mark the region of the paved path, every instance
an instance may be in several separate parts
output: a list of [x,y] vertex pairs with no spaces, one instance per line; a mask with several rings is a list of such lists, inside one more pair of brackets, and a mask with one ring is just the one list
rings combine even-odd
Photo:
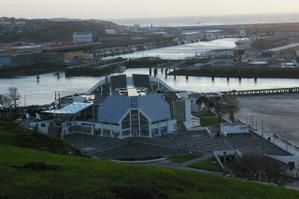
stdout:
[[199,169],[196,169],[188,167],[183,164],[174,163],[168,160],[161,160],[163,161],[152,163],[144,164],[142,165],[146,166],[163,167],[177,169],[186,171],[190,171],[199,173],[203,173],[215,175],[222,175],[222,173],[220,172],[216,172]]

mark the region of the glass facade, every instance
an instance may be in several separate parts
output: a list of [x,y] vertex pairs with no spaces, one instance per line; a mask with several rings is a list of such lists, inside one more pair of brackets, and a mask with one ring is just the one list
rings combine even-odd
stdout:
[[139,111],[137,110],[132,110],[131,113],[131,124],[132,132],[133,136],[139,136]]
[[149,122],[147,118],[141,113],[137,110],[139,109],[132,109],[130,113],[123,119],[122,124],[122,130],[123,128],[122,136],[127,136],[131,135],[136,137],[141,136],[149,136]]
[[140,131],[141,136],[149,136],[149,123],[146,117],[141,113],[140,114],[140,129],[141,133]]
[[122,122],[122,129],[129,129],[131,127],[130,124],[130,113],[129,113]]
[[154,128],[153,130],[152,128],[152,136],[158,136],[159,134],[159,129],[158,128]]
[[103,129],[103,136],[106,137],[110,137],[110,130],[108,129]]

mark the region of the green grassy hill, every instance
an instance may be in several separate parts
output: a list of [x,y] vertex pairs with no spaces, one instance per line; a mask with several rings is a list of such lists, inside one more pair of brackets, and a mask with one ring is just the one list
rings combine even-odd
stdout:
[[[189,199],[226,198],[230,199],[249,198],[255,199],[260,198],[266,199],[299,198],[299,192],[279,187],[247,182],[239,180],[188,172],[172,169],[128,165],[76,156],[70,156],[22,148],[15,145],[15,133],[8,132],[7,128],[0,128],[0,198],[69,198],[73,199],[78,198],[125,198],[132,199],[136,198],[140,199],[159,198],[184,198]],[[47,141],[51,142],[51,138]]]

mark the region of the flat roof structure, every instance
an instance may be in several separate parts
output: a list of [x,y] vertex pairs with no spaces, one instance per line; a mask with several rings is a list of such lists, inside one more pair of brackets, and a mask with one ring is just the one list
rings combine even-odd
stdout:
[[128,96],[138,96],[138,94],[137,89],[133,88],[129,88],[127,89],[128,93]]
[[76,114],[88,108],[94,104],[90,103],[85,103],[75,102],[61,109],[51,110],[43,112],[45,113],[56,114],[60,114],[71,115]]

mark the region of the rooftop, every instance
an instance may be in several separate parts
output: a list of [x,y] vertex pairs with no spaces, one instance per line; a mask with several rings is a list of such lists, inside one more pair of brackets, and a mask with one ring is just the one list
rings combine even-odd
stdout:
[[92,103],[83,103],[75,102],[61,109],[58,109],[46,111],[43,113],[59,114],[63,114],[70,115],[78,113],[82,111],[83,110],[84,110],[93,105]]
[[[131,108],[137,108],[149,118],[153,122],[171,119],[170,106],[165,100],[163,96],[158,94],[150,94],[150,95],[130,97],[126,96],[120,96],[112,95],[107,97],[103,103],[99,108],[98,115],[98,119],[100,122],[119,123],[125,116],[125,114],[129,112]],[[134,107],[132,106],[134,102]]]
[[288,45],[275,48],[269,49],[269,51],[273,51],[272,52],[284,50],[291,48],[295,48],[299,47],[299,43],[292,43],[294,44],[290,44]]

